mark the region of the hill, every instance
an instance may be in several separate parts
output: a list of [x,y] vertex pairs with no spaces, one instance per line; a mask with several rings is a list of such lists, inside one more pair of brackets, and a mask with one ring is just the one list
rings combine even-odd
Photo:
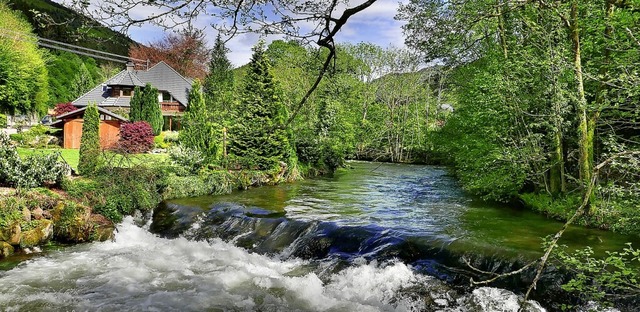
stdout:
[[41,37],[111,53],[122,55],[128,55],[129,46],[135,42],[127,36],[103,26],[91,18],[81,15],[74,11],[50,0],[11,0],[8,5],[15,10],[21,11],[33,26],[36,34]]

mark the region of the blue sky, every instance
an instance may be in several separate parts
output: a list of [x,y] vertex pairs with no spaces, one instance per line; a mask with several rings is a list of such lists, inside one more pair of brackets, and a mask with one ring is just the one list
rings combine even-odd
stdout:
[[[370,42],[385,47],[389,46],[404,47],[401,25],[404,23],[394,20],[399,4],[398,0],[378,0],[372,6],[352,17],[337,35],[336,41],[342,43]],[[228,42],[227,46],[231,51],[228,56],[234,66],[240,66],[249,62],[251,54],[251,47],[259,40],[260,36],[256,34],[238,34]],[[141,27],[133,27],[129,30],[129,34],[132,39],[143,44],[159,40],[165,36],[163,30],[153,25],[145,25]],[[207,43],[212,45],[217,33],[208,25],[216,21],[209,17],[201,17],[193,23],[200,28],[205,28]],[[138,16],[148,15],[149,13],[142,9],[135,12]],[[282,38],[277,36],[266,37],[267,41]],[[361,1],[349,1],[358,5]],[[53,0],[61,3],[66,0]]]

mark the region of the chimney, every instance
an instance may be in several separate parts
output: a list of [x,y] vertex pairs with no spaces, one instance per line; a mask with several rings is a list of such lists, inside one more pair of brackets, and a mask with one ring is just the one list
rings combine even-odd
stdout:
[[133,72],[135,68],[135,64],[131,61],[128,61],[126,65],[126,68],[128,72]]

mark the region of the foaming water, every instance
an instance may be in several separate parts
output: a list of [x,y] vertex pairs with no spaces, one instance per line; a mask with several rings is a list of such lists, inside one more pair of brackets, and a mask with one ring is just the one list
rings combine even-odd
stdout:
[[[0,274],[0,311],[437,311],[518,311],[520,297],[506,290],[491,288],[480,288],[469,294],[460,294],[435,278],[417,273],[413,268],[398,261],[381,262],[358,259],[342,269],[335,261],[306,261],[293,258],[285,260],[253,253],[220,240],[196,241],[181,238],[171,239],[161,238],[134,224],[132,218],[127,218],[119,227],[114,241],[75,246],[24,262],[18,267]],[[526,304],[535,308],[526,311],[545,311],[537,303],[530,301]]]
[[281,311],[417,311],[424,308],[421,300],[402,295],[403,289],[441,285],[430,277],[414,273],[409,266],[398,262],[379,263],[373,262],[357,264],[335,273],[322,268],[332,263],[315,263],[294,259],[284,261],[253,253],[217,239],[206,241],[194,241],[183,238],[170,239],[160,238],[135,225],[131,219],[126,219],[118,228],[115,241],[77,246],[36,258],[0,275],[0,311],[96,310],[107,311],[135,310],[156,311],[246,310]]

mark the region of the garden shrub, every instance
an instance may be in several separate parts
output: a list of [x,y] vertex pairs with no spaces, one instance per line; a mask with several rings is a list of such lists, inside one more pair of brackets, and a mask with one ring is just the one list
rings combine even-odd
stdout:
[[81,201],[86,205],[92,207],[94,211],[106,217],[113,222],[120,222],[125,215],[131,215],[135,210],[149,211],[156,207],[161,199],[157,185],[159,177],[153,169],[141,166],[137,166],[129,168],[112,168],[104,167],[94,173],[91,179],[83,179],[65,180],[62,187],[70,196]]
[[0,114],[0,129],[3,129],[7,127],[8,123],[7,116],[3,114]]
[[49,184],[59,184],[70,171],[70,167],[66,163],[59,161],[60,153],[54,153],[46,155],[40,154],[35,154],[21,160],[16,149],[9,142],[9,138],[4,134],[0,132],[0,185],[2,185],[19,188],[33,188]]
[[203,167],[205,158],[200,151],[180,145],[172,147],[169,151],[169,155],[172,162],[176,165],[183,169],[188,173],[194,173]]
[[164,137],[164,142],[170,144],[179,142],[179,132],[177,131],[165,131],[164,133],[163,131]]
[[82,128],[81,145],[80,143],[78,170],[81,174],[85,175],[93,173],[97,169],[100,164],[100,150],[99,127],[100,120],[98,110],[96,104],[90,104],[84,112],[84,119]]
[[42,148],[47,146],[51,138],[48,134],[50,128],[43,125],[39,124],[30,128],[29,130],[20,132],[21,133],[11,134],[9,137],[20,145],[25,147]]
[[166,143],[164,139],[165,137],[165,132],[161,132],[159,135],[154,137],[154,144],[156,148],[165,149],[169,147],[169,144]]
[[130,153],[141,153],[146,152],[152,149],[154,145],[154,138],[153,131],[148,122],[144,121],[135,122],[122,124],[120,128],[120,133],[119,148],[125,152]]
[[54,114],[53,114],[55,117],[74,111],[78,109],[70,102],[66,102],[68,103],[57,103],[54,109]]

